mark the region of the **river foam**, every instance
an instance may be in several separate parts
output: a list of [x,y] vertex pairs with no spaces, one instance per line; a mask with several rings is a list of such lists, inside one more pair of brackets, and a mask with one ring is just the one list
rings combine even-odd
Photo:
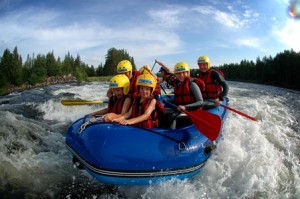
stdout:
[[300,92],[269,86],[233,82],[229,82],[230,88],[229,96],[230,106],[260,120],[255,122],[230,111],[223,130],[223,137],[219,142],[215,152],[208,161],[200,174],[189,180],[180,181],[175,179],[167,182],[145,186],[123,186],[117,187],[104,185],[94,180],[85,172],[74,168],[64,143],[66,129],[73,121],[88,113],[104,107],[108,104],[92,106],[63,106],[59,101],[64,98],[97,99],[105,99],[107,84],[95,83],[79,85],[60,85],[47,87],[43,89],[28,91],[1,98],[0,115],[1,120],[0,137],[1,157],[0,170],[0,194],[6,196],[19,196],[47,198],[168,198],[248,198],[267,198],[281,199],[300,198],[300,131],[299,116]]

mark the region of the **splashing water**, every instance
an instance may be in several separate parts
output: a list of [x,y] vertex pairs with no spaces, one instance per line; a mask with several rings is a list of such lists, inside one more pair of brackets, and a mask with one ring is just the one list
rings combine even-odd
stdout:
[[252,84],[229,82],[230,86],[229,98],[231,107],[257,118],[260,122],[255,122],[230,111],[223,130],[223,137],[220,141],[215,152],[208,161],[200,174],[189,180],[180,181],[175,179],[167,182],[145,186],[110,186],[104,185],[94,180],[84,171],[80,171],[73,167],[71,160],[64,145],[65,131],[72,121],[88,113],[105,107],[107,104],[92,106],[64,106],[60,104],[60,99],[71,97],[83,99],[105,99],[107,84],[96,83],[77,85],[68,85],[52,86],[42,89],[13,94],[1,98],[0,115],[1,119],[0,138],[0,195],[8,197],[47,198],[168,198],[270,198],[278,199],[287,198],[300,198],[300,113],[299,109],[300,99],[300,92],[275,87]]

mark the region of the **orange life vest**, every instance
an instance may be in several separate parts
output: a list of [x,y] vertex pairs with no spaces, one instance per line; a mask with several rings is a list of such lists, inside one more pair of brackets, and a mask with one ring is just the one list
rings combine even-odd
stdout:
[[199,73],[199,79],[201,79],[205,84],[205,90],[202,94],[204,99],[214,99],[219,98],[220,95],[222,91],[222,86],[217,82],[211,79],[211,75],[213,71],[217,72],[223,76],[224,78],[224,76],[223,72],[217,69],[210,69],[205,73]]

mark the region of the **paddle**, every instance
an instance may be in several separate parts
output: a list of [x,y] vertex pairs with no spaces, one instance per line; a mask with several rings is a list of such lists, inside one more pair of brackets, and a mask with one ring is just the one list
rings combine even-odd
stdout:
[[[190,119],[194,124],[198,131],[199,131],[205,136],[212,141],[216,140],[218,138],[221,128],[221,126],[222,122],[220,117],[219,116],[203,110],[200,109],[192,112],[190,112],[186,110],[182,110],[185,114],[189,116]],[[177,108],[177,106],[171,103],[164,99],[163,101],[171,106],[175,108]]]
[[245,117],[254,121],[257,121],[257,119],[244,113],[232,108],[222,104],[219,104],[222,106],[227,109],[232,111]]
[[[245,117],[254,121],[257,121],[257,119],[242,112],[237,110],[225,105],[221,104],[218,105],[222,106],[227,109],[232,111]],[[215,101],[210,101],[213,102]]]
[[68,106],[79,105],[85,105],[100,104],[105,103],[105,101],[99,100],[90,100],[74,99],[63,99],[60,101],[62,105]]
[[156,64],[156,61],[155,61],[151,69],[152,72]]

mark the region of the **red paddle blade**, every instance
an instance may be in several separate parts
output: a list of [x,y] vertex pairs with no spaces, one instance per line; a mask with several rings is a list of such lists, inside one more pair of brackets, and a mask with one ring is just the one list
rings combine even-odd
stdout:
[[184,111],[189,117],[194,124],[198,131],[199,131],[205,136],[212,141],[216,140],[218,137],[220,133],[222,123],[221,118],[217,115],[211,113],[200,109],[192,112]]

